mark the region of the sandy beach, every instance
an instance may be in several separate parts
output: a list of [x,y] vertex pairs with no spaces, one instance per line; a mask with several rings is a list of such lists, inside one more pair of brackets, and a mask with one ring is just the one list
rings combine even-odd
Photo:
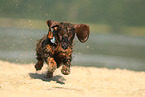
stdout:
[[46,78],[47,65],[44,66],[41,71],[36,72],[34,68],[34,64],[16,64],[3,61],[0,61],[0,97],[145,97],[145,72],[142,71],[140,72],[128,70],[114,69],[99,68],[91,67],[80,67],[72,66],[71,69],[71,74],[66,76],[61,74],[60,70],[61,68],[56,70],[56,71],[53,78],[51,79]]

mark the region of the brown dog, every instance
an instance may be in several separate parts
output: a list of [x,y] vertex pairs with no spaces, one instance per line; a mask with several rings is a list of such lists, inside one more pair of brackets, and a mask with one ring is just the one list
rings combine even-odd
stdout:
[[[38,41],[37,46],[36,44],[36,49],[37,59],[38,61],[35,66],[36,70],[41,70],[41,69],[43,66],[44,60],[48,65],[48,70],[47,75],[49,78],[53,77],[53,72],[63,64],[61,71],[64,75],[68,75],[70,72],[70,65],[72,58],[73,42],[75,35],[75,33],[79,40],[79,41],[83,43],[87,41],[89,36],[90,31],[89,30],[89,26],[84,24],[73,24],[66,22],[57,22],[52,20],[48,20],[47,23],[47,24],[49,28],[48,34]],[[55,42],[50,41],[54,38],[55,38]]]

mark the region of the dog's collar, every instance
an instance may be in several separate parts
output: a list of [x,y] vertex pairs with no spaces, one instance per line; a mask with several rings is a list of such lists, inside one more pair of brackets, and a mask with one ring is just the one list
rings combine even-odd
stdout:
[[53,37],[53,39],[49,40],[52,42],[50,43],[55,43],[55,37]]

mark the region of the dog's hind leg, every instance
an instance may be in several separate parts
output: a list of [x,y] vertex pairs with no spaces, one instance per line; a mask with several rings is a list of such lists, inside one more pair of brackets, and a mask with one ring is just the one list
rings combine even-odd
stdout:
[[35,68],[37,71],[42,69],[44,61],[42,60],[38,60],[35,66]]
[[44,61],[43,57],[42,56],[42,44],[45,38],[44,36],[43,38],[38,41],[36,45],[36,52],[37,60],[38,60],[36,64],[35,63],[35,68],[37,71],[42,69]]
[[38,60],[35,66],[35,68],[37,71],[42,69],[44,61],[40,56],[39,57],[37,53],[37,60]]
[[43,60],[41,52],[42,50],[38,48],[37,49],[36,51],[37,59],[38,60],[35,66],[35,68],[37,71],[42,69],[44,61],[44,58]]

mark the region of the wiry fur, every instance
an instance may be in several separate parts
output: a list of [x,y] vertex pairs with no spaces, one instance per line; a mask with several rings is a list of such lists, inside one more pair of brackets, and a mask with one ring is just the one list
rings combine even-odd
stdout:
[[[35,66],[36,70],[41,70],[42,66],[43,68],[43,64],[45,61],[48,65],[48,71],[47,75],[49,78],[53,77],[53,72],[63,64],[61,72],[65,75],[68,75],[70,72],[70,67],[72,58],[73,46],[73,42],[76,31],[77,30],[80,28],[84,28],[84,27],[79,27],[70,23],[65,22],[61,22],[61,23],[55,21],[49,20],[47,23],[49,27],[49,31],[48,35],[46,35],[41,39],[37,42],[36,46],[36,50],[37,60],[38,60]],[[82,37],[84,31],[82,31],[82,35],[80,37],[82,38],[79,38],[79,35],[77,36],[82,43],[83,39],[88,39],[89,34],[89,29],[84,29],[88,30],[88,34],[85,38],[84,36]],[[52,36],[55,37],[55,43],[52,43],[50,38],[53,37],[50,35],[54,35]],[[51,31],[52,27],[54,29],[53,32]],[[88,27],[88,26],[85,25],[85,27]],[[83,25],[85,24],[80,24]],[[79,33],[81,33],[80,31]],[[85,41],[87,40],[83,40]],[[86,32],[85,33],[86,35]]]

